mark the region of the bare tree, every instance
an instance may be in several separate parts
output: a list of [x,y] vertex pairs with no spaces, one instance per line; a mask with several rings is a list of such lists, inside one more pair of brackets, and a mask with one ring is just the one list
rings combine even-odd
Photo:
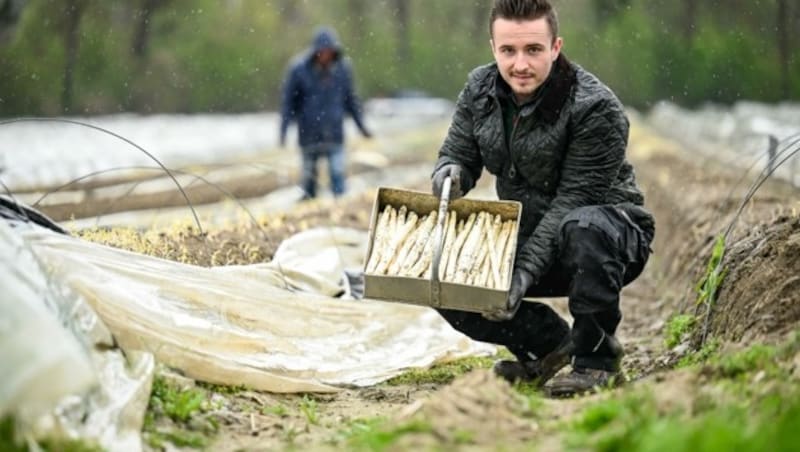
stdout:
[[778,52],[781,82],[781,93],[783,98],[786,99],[790,96],[790,84],[791,80],[790,73],[790,66],[791,54],[789,36],[789,13],[787,0],[777,0],[777,25],[776,29],[777,33]]
[[140,7],[136,13],[137,22],[136,22],[131,49],[133,55],[139,58],[146,56],[148,49],[151,27],[152,16],[156,10],[168,4],[171,0],[141,0]]
[[353,34],[358,40],[363,39],[366,35],[365,25],[367,20],[367,10],[368,0],[348,0],[348,10],[352,19]]
[[408,0],[394,0],[394,14],[396,18],[397,48],[397,57],[399,62],[404,64],[409,62],[411,57],[410,38],[410,6]]
[[697,17],[697,0],[683,0],[683,27],[686,40],[690,42],[693,38],[695,33]]
[[10,41],[14,29],[18,21],[24,6],[25,6],[26,0],[0,0],[0,45]]
[[71,112],[73,100],[74,71],[77,61],[78,55],[80,22],[85,9],[86,4],[84,0],[64,0],[64,41],[65,51],[64,74],[61,101],[63,112]]

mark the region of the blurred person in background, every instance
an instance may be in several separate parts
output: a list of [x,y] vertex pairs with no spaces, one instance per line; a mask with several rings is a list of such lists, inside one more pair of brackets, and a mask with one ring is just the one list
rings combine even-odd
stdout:
[[[456,109],[432,176],[433,193],[440,197],[446,177],[451,177],[451,200],[472,190],[484,167],[494,176],[499,199],[520,201],[522,208],[515,264],[506,309],[484,315],[452,310],[439,310],[443,317],[456,328],[474,339],[506,346],[517,359],[497,361],[493,371],[509,381],[534,381],[546,387],[552,395],[563,396],[622,382],[620,362],[624,351],[614,335],[622,317],[619,302],[621,288],[639,276],[648,260],[655,229],[653,216],[643,207],[644,199],[626,156],[629,125],[622,103],[598,78],[564,57],[556,12],[547,0],[495,0],[490,16],[490,42],[495,62],[472,70],[458,99]],[[569,309],[574,320],[571,326],[546,303],[521,301],[525,297],[568,297]],[[571,373],[553,376],[571,362]]]
[[345,114],[350,114],[364,137],[372,137],[364,123],[359,102],[353,88],[353,75],[350,63],[343,55],[343,51],[334,30],[328,27],[320,27],[316,31],[310,48],[292,59],[282,87],[282,97],[280,131],[280,146],[285,146],[288,128],[291,122],[296,122],[298,127],[298,139],[302,157],[301,187],[303,191],[303,199],[311,199],[317,196],[317,164],[321,157],[327,159],[332,193],[337,197],[345,193],[346,163],[344,144],[344,124]]

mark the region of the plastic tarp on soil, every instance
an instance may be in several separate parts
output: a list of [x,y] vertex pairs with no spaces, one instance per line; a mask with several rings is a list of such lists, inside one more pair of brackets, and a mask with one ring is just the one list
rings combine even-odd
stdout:
[[217,384],[238,385],[274,392],[311,392],[334,391],[343,386],[363,386],[383,381],[408,368],[429,366],[433,363],[462,356],[491,353],[495,347],[473,341],[450,327],[436,312],[428,308],[384,302],[334,298],[342,292],[344,269],[361,268],[367,236],[365,232],[341,228],[327,228],[308,231],[281,243],[273,261],[265,264],[208,268],[187,265],[112,248],[37,228],[21,232],[51,278],[64,284],[87,301],[109,329],[123,349],[153,352],[157,360],[181,371],[188,377]]
[[4,293],[0,300],[0,418],[13,415],[26,439],[34,439],[40,436],[89,439],[109,450],[139,450],[141,446],[140,432],[148,400],[155,363],[152,354],[133,352],[123,353],[115,344],[111,334],[89,305],[52,272],[54,266],[38,258],[22,235],[28,233],[38,236],[59,236],[54,232],[22,223],[13,228],[5,221],[0,221],[0,286]]

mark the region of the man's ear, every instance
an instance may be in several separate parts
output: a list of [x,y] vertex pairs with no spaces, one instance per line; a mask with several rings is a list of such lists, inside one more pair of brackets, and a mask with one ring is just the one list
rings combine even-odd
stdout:
[[561,37],[557,37],[554,42],[553,44],[552,61],[555,61],[558,57],[562,48],[563,44],[563,40]]

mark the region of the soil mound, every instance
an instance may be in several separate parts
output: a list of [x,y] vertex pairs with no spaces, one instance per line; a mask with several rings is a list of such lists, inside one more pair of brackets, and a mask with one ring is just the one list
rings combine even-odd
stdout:
[[772,222],[750,229],[747,234],[731,246],[724,262],[729,268],[711,324],[711,334],[729,340],[751,342],[773,339],[795,329],[800,321],[800,217],[781,216]]
[[656,293],[661,294],[657,309],[664,320],[674,313],[695,313],[702,322],[705,316],[705,306],[696,304],[697,296],[695,288],[704,273],[716,239],[733,220],[736,225],[727,241],[723,264],[728,273],[720,288],[712,314],[709,335],[728,341],[777,340],[786,332],[797,328],[800,317],[800,237],[798,189],[779,181],[767,181],[737,218],[736,213],[753,178],[744,176],[742,171],[684,153],[668,151],[675,146],[667,142],[633,144],[656,149],[635,159],[646,191],[647,206],[655,213],[657,228],[650,273],[656,276]]
[[403,438],[408,442],[407,446],[423,446],[427,444],[459,444],[482,445],[515,444],[531,439],[537,430],[537,424],[531,420],[527,420],[522,416],[530,410],[526,403],[511,387],[507,382],[498,378],[489,370],[482,369],[471,372],[457,379],[451,384],[436,393],[428,399],[420,400],[408,407],[399,415],[398,422],[407,423],[413,421],[425,426],[420,433]]

